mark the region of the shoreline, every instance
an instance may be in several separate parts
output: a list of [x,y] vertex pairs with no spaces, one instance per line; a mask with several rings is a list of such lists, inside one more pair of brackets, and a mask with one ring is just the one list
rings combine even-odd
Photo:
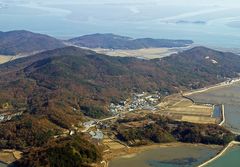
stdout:
[[[116,150],[114,150],[118,152],[116,153],[111,155],[111,157],[104,157],[103,161],[100,163],[105,167],[109,167],[110,160],[111,161],[115,159],[122,158],[126,158],[126,159],[134,157],[143,152],[148,151],[154,149],[168,147],[172,147],[189,146],[193,146],[191,147],[198,146],[203,146],[208,147],[214,149],[219,148],[223,146],[215,145],[208,145],[200,143],[189,143],[176,142],[172,143],[164,143],[148,145],[135,147],[132,147],[128,149]],[[219,149],[221,150],[223,148]]]
[[235,83],[240,81],[240,80],[239,76],[238,78],[232,78],[234,79],[224,81],[220,83],[217,83],[217,84],[202,88],[190,91],[184,92],[181,94],[184,96],[188,96],[199,93],[202,93],[212,89],[224,87],[229,86]]
[[[234,84],[235,83],[240,82],[240,78],[233,78],[233,79],[222,82],[208,87],[198,89],[198,90],[182,93],[181,92],[182,97],[184,97],[192,101],[194,102],[192,103],[196,103],[195,100],[194,101],[191,97],[187,97],[194,94],[201,93],[208,91],[212,89],[220,88],[222,87],[226,87]],[[221,109],[222,115],[222,121],[217,125],[222,126],[226,123],[225,111],[225,107],[224,104],[219,104],[222,105],[222,111]],[[240,132],[237,132],[231,129],[227,128],[230,131],[234,134],[236,135],[240,135]],[[209,103],[204,103],[207,104],[211,104]],[[214,105],[216,104],[212,104],[210,105]]]
[[[198,90],[193,91],[184,93],[182,93],[182,96],[185,97],[185,96],[195,102],[194,100],[186,96],[194,95],[192,94],[202,93],[208,91],[212,89],[218,88],[225,87],[229,86],[240,81],[240,78],[235,78],[230,80],[228,80],[208,87],[202,88]],[[215,156],[209,160],[198,166],[199,167],[203,167],[214,161],[223,156],[225,152],[226,152],[232,147],[235,145],[240,145],[240,142],[234,141],[232,141],[219,153]],[[217,125],[222,126],[223,126],[226,120],[225,117],[225,108],[224,104],[220,104],[222,105],[222,121]],[[240,133],[235,132],[231,130],[230,130],[233,134],[238,135],[240,135]]]
[[235,145],[240,145],[240,142],[234,141],[231,142],[219,153],[214,157],[200,165],[197,167],[203,167],[207,165],[216,160],[224,155],[224,153],[228,151],[229,149],[230,148],[234,146]]
[[[196,144],[190,143],[184,143],[176,142],[174,143],[166,143],[149,145],[145,146],[136,147],[132,147],[131,146],[130,151],[128,147],[127,150],[129,151],[124,150],[125,151],[122,150],[118,153],[119,155],[114,156],[110,158],[105,159],[100,163],[105,165],[103,166],[105,167],[109,167],[109,162],[114,159],[117,158],[121,157],[130,158],[133,156],[135,156],[144,151],[151,150],[149,149],[154,149],[160,147],[171,147],[183,145],[203,145],[205,144],[197,143]],[[180,94],[184,97],[186,97],[193,101],[194,103],[196,102],[192,99],[187,96],[189,96],[194,94],[201,93],[208,91],[212,89],[230,86],[231,85],[237,82],[240,82],[240,78],[234,78],[230,80],[229,80],[210,86],[187,92],[183,92]],[[230,148],[234,146],[235,145],[240,145],[240,142],[234,141],[232,141],[218,153],[214,157],[199,165],[198,167],[203,167],[210,163],[219,158]],[[223,126],[226,120],[225,117],[225,108],[224,104],[220,104],[222,105],[222,121],[217,125],[222,126]],[[239,134],[235,132],[234,132],[230,130],[233,134]],[[215,145],[205,145],[210,147]]]
[[[222,126],[226,123],[225,109],[225,105],[223,104],[218,104],[222,106],[221,113],[222,121],[217,125]],[[192,102],[197,104],[199,102],[195,102],[195,100],[190,97],[186,96],[184,95],[186,94],[182,94],[182,97],[186,98],[192,101]],[[231,132],[236,135],[240,135],[240,132],[237,132],[229,128],[224,127],[227,129]],[[221,86],[216,87],[214,86],[213,86],[209,88],[204,90],[200,90],[202,94],[202,92],[204,92],[209,90],[212,89],[216,88]],[[197,93],[200,93],[199,90],[198,92],[191,92],[190,95]],[[212,105],[217,105],[215,104],[207,103],[203,103],[203,104]],[[240,79],[232,83],[233,85],[233,83],[240,82]],[[230,84],[226,85],[220,85],[222,86],[221,87],[232,85]]]
[[10,165],[2,161],[0,161],[0,165],[8,167],[6,166]]

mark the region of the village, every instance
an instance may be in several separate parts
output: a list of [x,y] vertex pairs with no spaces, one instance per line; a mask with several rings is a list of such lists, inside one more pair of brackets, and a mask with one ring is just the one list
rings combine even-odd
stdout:
[[221,111],[222,107],[221,105],[207,104],[196,104],[190,99],[181,95],[182,94],[176,94],[168,96],[163,96],[160,92],[156,92],[152,94],[145,92],[140,93],[135,93],[129,98],[124,101],[121,101],[117,104],[110,103],[109,110],[112,114],[112,116],[107,118],[97,120],[97,119],[92,120],[82,123],[82,125],[84,128],[81,132],[89,134],[91,138],[100,141],[104,139],[110,135],[103,135],[108,133],[104,131],[113,125],[117,119],[121,119],[132,114],[134,118],[134,114],[139,115],[146,115],[150,113],[158,114],[164,116],[166,116],[178,121],[183,121],[195,123],[199,123],[206,124],[210,123],[217,124],[221,121],[222,116]]
[[86,132],[90,134],[92,138],[93,139],[102,140],[104,137],[103,132],[99,129],[107,129],[114,121],[115,120],[119,118],[123,118],[127,113],[144,110],[151,112],[155,112],[157,110],[156,105],[160,102],[161,96],[162,95],[158,92],[153,93],[155,94],[150,94],[145,92],[139,93],[141,94],[134,93],[131,98],[128,99],[124,101],[121,101],[117,104],[111,103],[109,107],[109,111],[110,111],[112,115],[111,117],[98,120],[97,119],[88,121],[83,123],[82,124],[84,128],[81,132]]
[[0,107],[0,123],[12,120],[14,118],[22,115],[27,109],[23,107],[24,108],[18,108],[17,110],[12,107],[11,105],[7,103],[3,103]]
[[[99,119],[93,119],[89,118],[85,121],[79,123],[78,127],[73,126],[71,129],[66,129],[63,134],[54,136],[56,138],[65,136],[72,135],[79,132],[83,133],[97,143],[103,146],[105,151],[104,152],[108,152],[116,153],[116,150],[128,148],[129,146],[125,143],[117,139],[114,133],[109,129],[115,124],[117,120],[122,119],[126,117],[133,117],[139,115],[146,115],[150,113],[158,114],[169,117],[175,120],[182,121],[198,123],[218,123],[221,119],[221,106],[216,106],[212,104],[195,104],[192,100],[185,97],[181,94],[167,95],[167,93],[162,94],[157,91],[153,93],[146,92],[138,93],[133,93],[130,98],[123,101],[119,101],[119,103],[111,103],[108,108],[111,115],[110,117]],[[5,122],[22,115],[24,113],[24,109],[19,110],[14,112],[8,112],[10,107],[6,104],[2,108],[0,116],[0,122]],[[138,122],[130,123],[127,125],[133,128],[141,125],[148,125],[154,123],[147,119],[143,122]],[[218,114],[214,113],[217,108]],[[77,110],[74,107],[73,110]]]

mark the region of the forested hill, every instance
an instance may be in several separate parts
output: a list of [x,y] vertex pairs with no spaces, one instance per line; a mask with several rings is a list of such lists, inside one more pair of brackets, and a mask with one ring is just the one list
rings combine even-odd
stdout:
[[216,51],[203,47],[199,47],[160,59],[145,60],[134,58],[112,57],[95,53],[95,52],[74,47],[67,47],[40,53],[32,56],[19,59],[0,65],[0,111],[4,112],[8,111],[14,113],[21,109],[25,109],[23,115],[12,120],[0,123],[0,148],[11,148],[23,149],[29,147],[43,146],[52,136],[62,134],[65,129],[70,129],[75,126],[87,116],[97,118],[110,116],[108,109],[110,102],[117,102],[130,96],[131,92],[154,91],[159,91],[163,94],[176,92],[183,90],[202,87],[222,81],[228,77],[236,77],[240,71],[240,57],[231,53],[225,53]]
[[62,41],[46,35],[34,33],[28,31],[20,30],[15,30],[17,31],[1,32],[0,33],[0,55],[8,55],[25,54],[29,54],[29,53],[41,51],[63,47],[65,46]]
[[86,35],[79,37],[74,38],[69,40],[68,42],[75,45],[82,47],[93,48],[116,49],[135,49],[154,48],[158,48],[165,47],[169,48],[176,47],[185,47],[193,43],[193,41],[189,40],[178,40],[160,39],[144,38],[134,39],[129,37],[121,36],[113,34],[92,34],[90,35]]
[[15,107],[19,105],[24,105],[28,107],[29,113],[42,114],[47,114],[49,118],[54,118],[54,122],[66,126],[73,122],[67,120],[72,120],[72,110],[69,109],[73,107],[79,109],[84,108],[93,113],[82,112],[86,114],[95,117],[108,115],[106,106],[112,101],[117,101],[125,98],[129,96],[131,92],[154,91],[159,91],[163,93],[173,93],[181,90],[188,89],[197,88],[223,81],[227,77],[236,77],[240,70],[240,57],[230,53],[225,53],[212,50],[202,47],[198,47],[184,52],[160,59],[146,60],[142,60],[135,58],[112,57],[98,54],[94,52],[73,47],[64,48],[48,51],[29,57],[13,61],[0,66],[1,75],[0,76],[0,98],[1,103],[7,102],[11,104]]
[[132,49],[155,48],[160,48],[165,47],[169,48],[176,47],[183,47],[188,46],[194,42],[190,40],[178,40],[158,39],[146,38],[134,39],[127,37],[111,34],[97,34],[87,35],[71,39],[67,41],[60,40],[50,36],[46,35],[23,30],[15,30],[17,31],[0,32],[0,55],[14,55],[23,54],[27,55],[32,54],[43,51],[50,50],[58,48],[66,47],[66,45],[75,45],[80,47],[95,48],[118,49]]

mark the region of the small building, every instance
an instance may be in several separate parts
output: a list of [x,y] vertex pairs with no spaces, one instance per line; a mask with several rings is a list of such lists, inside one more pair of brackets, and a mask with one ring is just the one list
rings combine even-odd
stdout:
[[96,130],[98,131],[93,131],[89,132],[89,133],[93,139],[100,140],[101,140],[105,137],[104,136],[103,132],[98,129]]
[[90,128],[88,127],[94,126],[92,125],[96,122],[94,121],[87,121],[89,122],[84,122],[83,125],[85,128]]
[[0,121],[4,121],[4,118],[6,118],[2,115],[0,115]]
[[75,134],[75,131],[71,130],[69,134],[71,136]]

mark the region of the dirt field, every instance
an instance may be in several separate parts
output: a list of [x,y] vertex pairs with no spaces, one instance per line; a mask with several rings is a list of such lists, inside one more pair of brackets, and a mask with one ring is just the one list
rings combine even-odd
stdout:
[[0,55],[0,64],[6,63],[7,62],[13,58],[13,56],[8,56]]
[[21,156],[22,152],[14,150],[1,150],[0,153],[0,161],[5,163],[8,164],[9,164],[21,158]]
[[112,56],[129,57],[137,57],[141,58],[148,59],[160,58],[165,57],[178,52],[177,49],[161,48],[150,48],[146,49],[130,50],[118,50],[104,49],[99,48],[95,49],[92,49],[98,53],[105,54]]
[[127,147],[123,145],[115,141],[114,141],[107,136],[106,135],[103,141],[104,145],[106,145],[109,149],[113,150],[126,148],[124,147]]
[[6,62],[17,59],[25,57],[24,55],[18,55],[12,56],[4,55],[0,55],[0,64],[6,63]]
[[182,121],[186,121],[196,123],[216,123],[217,120],[214,118],[212,118],[213,108],[213,106],[209,105],[201,105],[195,104],[190,100],[179,95],[172,95],[174,96],[170,96],[164,99],[165,100],[158,105],[159,111],[161,114],[170,116],[171,117],[174,119]]

